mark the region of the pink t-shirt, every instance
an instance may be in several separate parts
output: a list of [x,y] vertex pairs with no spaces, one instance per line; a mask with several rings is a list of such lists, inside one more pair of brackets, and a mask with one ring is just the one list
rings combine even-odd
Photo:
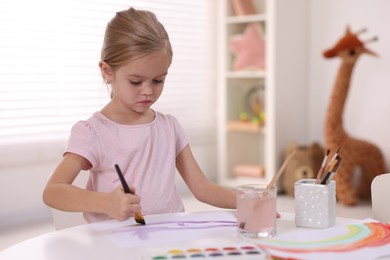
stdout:
[[[103,192],[111,192],[121,184],[115,169],[114,164],[119,165],[128,184],[136,187],[136,193],[141,199],[142,213],[146,215],[151,214],[179,212],[184,211],[184,206],[175,187],[176,158],[188,143],[188,139],[180,125],[173,116],[155,112],[155,119],[150,123],[139,125],[122,125],[112,121],[99,112],[95,112],[88,120],[78,122],[73,126],[66,151],[77,154],[87,159],[91,164],[90,175],[86,189]],[[110,219],[107,215],[87,212],[83,214],[88,223]]]

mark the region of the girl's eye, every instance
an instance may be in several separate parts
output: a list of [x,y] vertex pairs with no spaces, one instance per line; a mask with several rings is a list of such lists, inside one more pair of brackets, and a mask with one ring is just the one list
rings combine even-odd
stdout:
[[156,84],[160,84],[164,83],[164,80],[154,80],[152,81]]
[[142,82],[140,81],[130,81],[130,84],[138,86],[139,84],[140,86]]

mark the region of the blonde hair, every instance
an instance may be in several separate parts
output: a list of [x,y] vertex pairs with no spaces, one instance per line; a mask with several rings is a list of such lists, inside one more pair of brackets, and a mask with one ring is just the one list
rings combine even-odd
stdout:
[[153,53],[160,52],[165,52],[170,60],[171,63],[173,54],[168,35],[164,27],[157,19],[154,13],[143,10],[137,10],[133,8],[128,8],[130,9],[117,12],[116,14],[108,24],[106,28],[103,45],[101,52],[101,60],[107,63],[110,67],[113,70],[127,63],[137,59],[142,58]]

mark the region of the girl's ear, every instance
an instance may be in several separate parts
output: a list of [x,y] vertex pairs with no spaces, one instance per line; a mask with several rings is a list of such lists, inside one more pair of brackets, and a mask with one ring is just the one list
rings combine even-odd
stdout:
[[102,61],[100,61],[99,64],[100,69],[102,74],[102,76],[106,82],[111,82],[112,80],[112,71],[110,67],[106,62]]

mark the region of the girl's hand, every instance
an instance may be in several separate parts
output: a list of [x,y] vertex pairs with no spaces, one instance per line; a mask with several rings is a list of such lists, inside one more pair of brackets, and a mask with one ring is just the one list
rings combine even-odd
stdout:
[[281,215],[278,211],[276,215],[277,218],[281,218]]
[[[133,216],[135,212],[141,212],[140,198],[138,195],[127,193],[125,193],[122,186],[120,186],[110,193],[109,194],[109,198],[107,208],[107,214],[111,217],[117,220],[122,221],[127,219]],[[130,187],[131,190],[134,191],[134,187]]]

